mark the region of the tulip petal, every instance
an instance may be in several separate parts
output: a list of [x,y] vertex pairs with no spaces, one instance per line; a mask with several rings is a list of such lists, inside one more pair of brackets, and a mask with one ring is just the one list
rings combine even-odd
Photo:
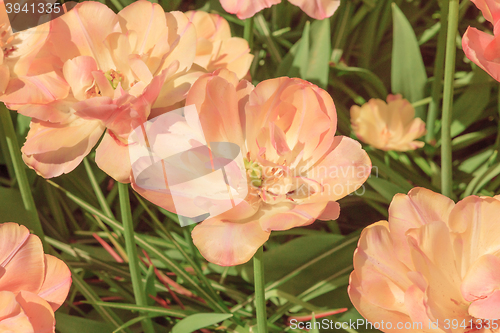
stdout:
[[55,320],[54,313],[50,305],[44,300],[36,294],[25,291],[21,291],[16,298],[19,303],[28,317],[31,324],[35,333],[55,333]]
[[245,19],[253,16],[265,8],[268,8],[275,4],[279,4],[282,0],[220,0],[220,2],[225,11],[232,14],[236,14],[239,19]]
[[500,210],[500,201],[493,198],[481,198],[474,196],[469,196],[456,204],[455,208],[451,211],[449,219],[450,229],[457,234],[455,251],[460,259],[457,264],[463,277],[467,273],[468,269],[484,254],[491,253],[497,253],[500,249],[500,245],[498,241],[500,237],[500,216],[498,213]]
[[28,166],[33,169],[44,178],[49,178],[58,176],[64,173],[69,173],[77,167],[98,141],[104,131],[104,127],[100,121],[89,121],[81,119],[77,119],[71,123],[63,125],[32,121],[25,146],[22,149],[23,155],[23,159]]
[[322,186],[322,191],[313,196],[310,200],[321,201],[336,201],[355,191],[364,183],[371,173],[371,162],[367,154],[358,142],[347,137],[340,136],[336,136],[329,153],[318,163],[313,167],[307,171],[307,177],[316,181]]
[[53,72],[51,73],[43,74],[36,76],[27,76],[11,79],[4,95],[1,99],[11,109],[16,109],[25,104],[45,104],[53,102],[59,99],[63,99],[67,97],[69,92],[69,86],[62,78]]
[[391,235],[398,258],[408,265],[411,265],[411,259],[409,251],[409,247],[405,236],[407,231],[412,228],[418,228],[428,223],[435,221],[442,221],[447,223],[449,214],[454,206],[454,202],[450,199],[442,195],[423,188],[414,188],[406,195],[400,194],[396,194],[391,203],[389,210],[389,216]]
[[471,27],[469,27],[465,33],[462,40],[463,49],[467,57],[484,70],[496,80],[500,82],[500,63],[494,61],[491,57],[487,57],[486,52],[490,47],[490,44],[498,44],[495,37]]
[[[327,206],[326,201],[321,203],[316,203],[296,205],[287,204],[273,205],[271,212],[260,218],[260,223],[263,230],[271,232],[272,230],[276,231],[281,230],[288,230],[292,228],[310,225],[312,223],[320,216]],[[280,206],[287,210],[284,212],[280,212],[281,208]]]
[[300,7],[306,14],[313,18],[320,20],[331,17],[335,12],[340,5],[340,0],[289,0],[289,2],[296,6]]
[[207,260],[221,266],[232,266],[245,263],[251,259],[260,246],[264,244],[269,237],[270,233],[263,230],[257,220],[246,222],[238,222],[234,223],[216,218],[210,218],[197,225],[192,232],[193,242]]
[[500,290],[496,290],[488,297],[484,299],[480,299],[475,301],[470,305],[469,310],[470,315],[476,318],[480,318],[488,320],[497,320],[500,316]]
[[115,137],[114,139],[108,130],[96,150],[96,162],[100,169],[104,171],[118,182],[129,183],[131,175],[131,168],[129,154],[127,145],[126,145]]
[[499,1],[491,0],[471,0],[476,6],[479,10],[480,9],[483,15],[486,19],[487,20],[495,25],[497,23],[500,18],[500,3],[497,2]]
[[67,297],[72,282],[70,270],[64,262],[50,255],[45,254],[45,274],[44,281],[38,293],[38,295],[48,302],[54,311],[58,309]]
[[73,59],[66,61],[63,67],[63,73],[66,80],[70,86],[72,90],[73,94],[77,100],[82,100],[86,99],[86,91],[93,85],[94,79],[92,72],[97,71],[97,65],[95,61],[92,57],[86,56],[80,56]]
[[[21,246],[6,252],[11,254],[0,264],[5,270],[5,272],[0,279],[0,290],[10,291],[14,293],[18,293],[22,290],[37,293],[42,285],[44,273],[43,249],[40,239],[34,235],[29,235]],[[11,229],[6,232],[12,233]],[[16,237],[17,235],[11,235]]]
[[119,31],[118,17],[109,7],[102,3],[90,1],[78,4],[69,12],[51,21],[51,30],[59,32],[49,34],[49,40],[52,46],[53,53],[58,55],[61,60],[65,62],[78,56],[89,56],[95,59],[99,70],[107,71],[114,68],[114,63],[104,41],[110,33]]

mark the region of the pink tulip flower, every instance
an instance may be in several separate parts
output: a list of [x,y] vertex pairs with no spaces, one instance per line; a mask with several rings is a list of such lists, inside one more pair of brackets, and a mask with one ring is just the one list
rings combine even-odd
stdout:
[[250,53],[250,49],[248,43],[245,39],[236,37],[231,37],[231,31],[228,23],[222,16],[215,14],[211,14],[201,11],[190,11],[185,14],[196,28],[198,41],[197,44],[195,63],[210,72],[220,68],[226,68],[236,73],[239,79],[242,79],[248,72],[254,56]]
[[412,105],[400,95],[390,95],[387,99],[387,103],[379,99],[373,99],[361,106],[353,106],[351,109],[351,125],[358,139],[378,149],[385,150],[408,151],[423,147],[425,142],[415,141],[426,133],[425,124],[420,118],[415,118],[415,111]]
[[45,178],[53,177],[72,171],[105,134],[97,149],[96,158],[97,165],[117,181],[129,182],[130,168],[126,143],[129,132],[144,122],[153,112],[165,112],[170,106],[183,101],[192,81],[202,72],[190,73],[196,50],[196,30],[184,14],[179,12],[165,13],[161,7],[148,1],[137,1],[116,14],[105,5],[97,2],[85,2],[50,23],[50,34],[45,47],[37,55],[36,63],[29,69],[34,75],[11,80],[3,100],[9,107],[33,119],[26,143],[22,149],[24,162]]
[[[235,73],[225,70],[220,70],[203,76],[195,82],[187,97],[186,104],[196,106],[206,142],[230,142],[239,146],[244,160],[247,177],[248,194],[244,200],[233,208],[219,215],[210,217],[196,226],[192,233],[194,243],[208,261],[223,266],[237,265],[247,262],[266,241],[273,230],[285,230],[311,224],[317,219],[329,220],[338,218],[339,212],[338,200],[359,188],[371,173],[371,162],[359,143],[347,137],[335,136],[337,117],[334,103],[327,92],[304,80],[283,77],[264,81],[254,88],[247,80],[239,81]],[[137,192],[150,201],[168,210],[176,212],[171,193],[142,188],[132,181],[132,185]],[[186,143],[194,141],[186,138]]]
[[456,204],[448,198],[424,188],[414,188],[407,195],[397,194],[390,204],[388,221],[380,221],[368,227],[362,232],[354,258],[354,269],[350,278],[349,293],[351,300],[358,311],[383,332],[451,332],[455,333],[498,332],[500,328],[500,251],[500,201],[496,198],[469,196]]
[[[235,14],[241,19],[245,19],[253,16],[258,12],[273,5],[281,3],[281,0],[220,0],[222,6],[228,13]],[[313,18],[320,20],[331,17],[340,5],[340,0],[287,0],[292,4],[299,7],[308,15]]]
[[62,305],[68,294],[71,284],[71,273],[67,266],[60,260],[50,255],[44,254],[40,240],[36,235],[31,235],[26,228],[15,223],[2,223],[0,227],[0,332],[44,333],[55,332],[55,323],[54,312]]
[[49,34],[49,24],[43,24],[20,32],[14,33],[12,31],[4,2],[0,0],[0,96],[3,95],[11,78],[12,79],[26,75],[38,52],[44,45]]
[[471,27],[468,28],[463,37],[462,42],[463,49],[467,57],[484,70],[496,80],[500,82],[500,32],[499,28],[500,12],[500,3],[495,0],[471,0],[481,11],[486,19],[494,25],[494,35],[482,32],[475,28]]

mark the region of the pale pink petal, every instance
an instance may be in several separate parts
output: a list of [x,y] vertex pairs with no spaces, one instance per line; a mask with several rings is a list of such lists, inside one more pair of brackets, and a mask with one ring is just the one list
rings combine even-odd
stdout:
[[17,112],[28,117],[35,118],[41,121],[45,121],[53,123],[66,123],[72,120],[72,112],[71,108],[75,101],[71,100],[57,100],[47,104],[30,104],[20,107]]
[[137,35],[137,43],[131,53],[140,55],[148,53],[166,32],[167,28],[166,26],[165,13],[161,6],[147,1],[136,1],[119,12],[117,16],[124,31],[134,31]]
[[80,56],[73,59],[66,61],[63,67],[64,76],[66,80],[70,86],[73,94],[77,100],[82,100],[87,99],[86,92],[94,83],[94,78],[91,72],[97,71],[97,65],[95,61],[92,57],[88,56]]
[[335,12],[340,5],[340,0],[289,0],[289,2],[299,7],[308,15],[313,18],[320,20],[331,17]]
[[440,194],[436,193],[424,188],[414,188],[407,195],[401,194],[396,194],[393,199],[389,208],[389,216],[391,235],[398,258],[403,262],[410,265],[411,261],[408,244],[406,240],[406,232],[412,228],[418,228],[430,222],[439,221],[448,222],[448,217],[452,208],[454,207],[454,202],[450,199]]
[[25,104],[46,104],[57,100],[66,98],[68,95],[70,87],[63,78],[62,78],[53,72],[36,76],[27,76],[16,78],[11,80],[5,92],[5,95],[0,99],[11,109],[16,109]]
[[30,234],[28,229],[24,226],[9,222],[9,223],[0,224],[0,267],[3,262],[11,259],[19,249],[28,239]]
[[118,182],[129,183],[131,175],[131,168],[129,154],[127,144],[122,142],[115,137],[114,139],[108,130],[96,150],[96,162],[99,167]]
[[370,176],[371,170],[371,162],[367,154],[358,142],[347,137],[337,136],[331,147],[331,151],[318,163],[312,168],[308,170],[306,176],[318,182],[321,186],[321,192],[311,197],[311,200],[318,201],[336,201],[357,190],[366,180]]
[[50,305],[44,300],[36,294],[25,291],[21,291],[16,298],[25,313],[28,317],[30,322],[33,327],[35,333],[55,333],[55,320],[54,313]]
[[496,290],[488,297],[483,299],[479,299],[473,302],[472,303],[469,308],[469,314],[476,318],[480,318],[488,320],[497,320],[500,316],[500,290]]
[[93,57],[96,61],[98,68],[105,71],[114,68],[114,64],[111,56],[104,43],[105,39],[110,33],[119,31],[118,17],[109,7],[104,4],[92,1],[80,3],[67,13],[51,21],[51,29],[58,32],[49,34],[49,42],[51,43],[53,53],[58,55],[61,61],[65,62],[78,56],[88,56]]
[[[327,202],[323,202],[321,203],[316,203],[296,205],[286,204],[288,209],[284,212],[279,212],[280,208],[274,205],[272,211],[268,216],[264,216],[260,218],[260,224],[263,230],[268,231],[288,230],[295,227],[307,226],[315,221],[322,213],[325,209]],[[272,214],[275,210],[278,214]]]
[[0,332],[30,333],[35,333],[27,315],[25,314],[16,298],[16,294],[8,291],[0,291]]
[[45,274],[44,281],[38,293],[38,295],[48,302],[54,311],[58,309],[67,297],[72,282],[70,270],[64,262],[50,255],[45,254]]
[[5,273],[0,277],[0,290],[10,291],[14,293],[18,293],[22,290],[37,293],[42,284],[44,273],[44,255],[42,245],[40,239],[34,235],[29,235],[23,244],[17,249],[15,248],[7,252],[13,254],[12,256],[9,255],[0,265],[5,269]]
[[481,11],[484,17],[490,22],[494,24],[496,24],[500,18],[500,4],[498,1],[492,0],[471,0]]
[[1,328],[1,323],[4,319],[9,317],[19,312],[20,308],[20,307],[16,300],[16,295],[13,293],[9,291],[0,291],[0,326]]
[[410,230],[408,233],[408,241],[415,271],[420,272],[425,278],[428,284],[425,303],[429,317],[442,321],[448,319],[461,321],[467,318],[467,311],[468,304],[462,296],[460,289],[461,278],[455,259],[450,232],[445,222],[439,221],[432,221],[417,229]]
[[340,212],[340,206],[337,202],[333,201],[329,201],[323,213],[317,218],[320,220],[327,221],[334,220],[338,219]]
[[220,266],[232,266],[245,263],[251,259],[259,247],[265,243],[269,237],[270,233],[263,231],[258,221],[249,219],[248,222],[241,221],[235,222],[224,221],[217,218],[211,218],[202,222],[195,227],[192,232],[193,241],[196,246],[205,259]]
[[58,176],[64,173],[69,173],[77,167],[98,141],[104,131],[104,127],[100,121],[90,121],[79,119],[67,124],[62,125],[43,122],[36,122],[32,121],[25,146],[22,149],[23,155],[23,159],[28,166],[45,178],[49,178]]
[[489,253],[495,253],[500,251],[500,244],[498,240],[500,236],[500,201],[493,198],[481,198],[474,196],[470,196],[458,202],[451,212],[449,218],[450,229],[457,234],[455,250],[459,259],[457,264],[463,276],[467,271],[482,255]]
[[261,11],[262,9],[271,7],[272,5],[279,4],[282,0],[220,0],[222,7],[229,13],[237,15],[239,19],[245,19],[254,16],[256,13]]
[[168,45],[170,45],[170,51],[165,59],[161,71],[167,68],[175,61],[179,61],[179,72],[188,71],[191,67],[194,61],[196,54],[196,30],[193,24],[188,19],[184,13],[174,11],[176,12],[165,13],[168,30]]
[[497,48],[498,50],[499,43],[494,36],[488,34],[480,31],[472,27],[469,27],[463,36],[462,43],[463,49],[467,57],[484,70],[496,80],[500,82],[500,63],[496,61],[500,53],[497,52],[496,56],[492,54],[491,55],[486,53],[491,47]]
[[195,82],[188,95],[186,101],[187,105],[195,105],[198,111],[204,134],[207,142],[222,142],[224,141],[236,143],[241,147],[244,146],[244,141],[242,129],[242,117],[244,114],[239,103],[240,100],[246,98],[246,96],[238,96],[238,79],[234,74],[226,70],[220,70],[212,74],[208,74],[203,76]]
[[[0,65],[0,95],[3,95],[6,89],[9,82],[10,76],[10,71],[8,66],[4,65]],[[0,56],[1,57],[2,57],[1,53]]]

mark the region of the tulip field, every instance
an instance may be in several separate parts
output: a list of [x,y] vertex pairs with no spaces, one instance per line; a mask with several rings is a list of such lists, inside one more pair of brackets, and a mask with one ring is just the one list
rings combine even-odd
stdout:
[[213,332],[246,333],[323,332],[500,333],[500,0],[100,0],[96,1],[0,0],[0,333],[206,333]]

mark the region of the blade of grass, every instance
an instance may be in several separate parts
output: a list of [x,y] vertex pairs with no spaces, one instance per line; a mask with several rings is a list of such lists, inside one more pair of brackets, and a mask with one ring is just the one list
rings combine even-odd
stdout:
[[[70,269],[72,272],[72,278],[73,284],[81,293],[92,305],[96,311],[100,314],[102,318],[116,327],[120,327],[123,323],[119,318],[112,310],[105,307],[97,303],[102,303],[99,297],[91,287],[76,273],[74,269],[70,265]],[[125,330],[129,333],[131,333],[130,329]]]
[[[435,124],[440,103],[442,87],[442,82],[444,71],[444,64],[446,45],[446,29],[441,28],[439,32],[436,55],[434,67],[434,79],[431,90],[431,103],[429,104],[428,115],[426,125],[427,127],[426,142],[432,145],[435,145]],[[441,27],[445,27],[447,25],[448,15],[448,7],[446,2],[442,2],[440,24]]]
[[21,194],[25,209],[31,214],[32,218],[30,221],[18,221],[25,223],[26,227],[32,230],[34,234],[40,238],[46,252],[48,250],[45,244],[43,228],[42,227],[31,191],[30,185],[24,168],[24,163],[22,159],[21,154],[16,134],[9,111],[3,103],[0,103],[0,120],[6,140],[8,149]]
[[[137,244],[148,252],[152,254],[166,266],[198,292],[200,297],[204,298],[215,311],[225,311],[225,309],[208,293],[182,268],[169,258],[160,250],[149,243],[148,239],[136,234],[135,237]],[[59,189],[71,200],[84,210],[91,214],[96,215],[105,223],[112,228],[122,232],[124,232],[123,226],[117,221],[108,217],[102,212],[95,208],[54,182],[47,181],[52,185]]]
[[84,158],[83,162],[91,185],[97,198],[99,203],[102,210],[108,217],[113,218],[114,218],[114,216],[111,210],[107,201],[102,192],[93,172],[90,164],[87,158]]
[[445,67],[443,97],[442,117],[441,150],[441,172],[442,194],[452,198],[453,193],[452,166],[451,124],[452,116],[453,94],[454,90],[453,83],[455,71],[456,51],[456,38],[458,26],[459,0],[448,0],[443,3],[444,7],[449,4],[447,37],[446,42]]
[[256,305],[257,325],[259,333],[267,333],[267,322],[266,303],[264,286],[265,286],[264,270],[263,253],[263,247],[261,246],[257,251],[253,257],[254,271],[255,300]]
[[[147,300],[142,282],[141,274],[139,266],[139,262],[134,235],[134,228],[131,211],[128,188],[128,184],[118,183],[119,197],[121,213],[123,219],[124,235],[127,255],[129,260],[129,266],[134,294],[137,306],[147,306]],[[146,333],[154,333],[154,329],[152,323],[151,318],[145,318],[142,322],[142,327]]]

